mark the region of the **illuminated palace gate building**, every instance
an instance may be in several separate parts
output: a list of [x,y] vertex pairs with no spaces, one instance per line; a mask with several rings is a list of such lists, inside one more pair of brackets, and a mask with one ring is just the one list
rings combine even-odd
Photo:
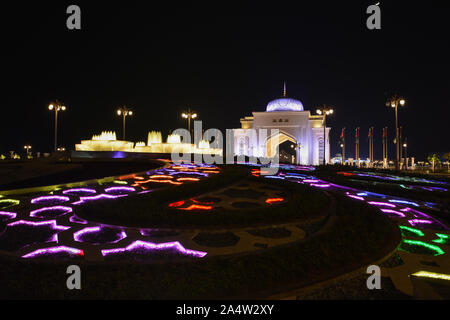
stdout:
[[[233,129],[234,137],[234,155],[241,155],[261,157],[272,157],[276,155],[278,144],[280,162],[307,165],[318,165],[323,163],[324,155],[327,164],[330,160],[329,136],[330,128],[326,127],[325,134],[326,140],[324,144],[323,115],[311,115],[310,111],[305,111],[302,103],[298,100],[287,97],[285,85],[282,97],[268,103],[267,107],[265,112],[253,112],[251,116],[240,119],[242,128],[238,129]],[[258,141],[260,137],[259,132],[260,129],[267,129],[267,135],[263,141]],[[279,129],[279,134],[271,136],[271,129]]]

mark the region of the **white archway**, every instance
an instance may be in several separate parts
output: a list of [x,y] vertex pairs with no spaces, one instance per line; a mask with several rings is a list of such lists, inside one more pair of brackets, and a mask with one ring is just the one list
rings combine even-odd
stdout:
[[297,140],[292,136],[282,131],[279,131],[278,133],[271,136],[266,140],[266,156],[270,158],[271,158],[277,155],[277,147],[281,144],[287,141],[290,141],[296,145],[297,145]]

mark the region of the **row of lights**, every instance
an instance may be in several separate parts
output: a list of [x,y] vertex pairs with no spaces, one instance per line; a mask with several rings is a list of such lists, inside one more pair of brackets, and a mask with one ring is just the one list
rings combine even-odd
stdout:
[[[48,107],[48,109],[55,112],[55,123],[54,144],[54,151],[65,151],[65,148],[61,147],[57,148],[57,140],[58,118],[58,112],[67,110],[67,107],[59,101],[55,101],[57,102],[51,103]],[[125,141],[125,118],[133,115],[133,111],[130,110],[125,106],[120,108],[116,111],[118,116],[123,116],[123,138]],[[27,150],[27,156],[29,152],[29,149],[31,149],[31,146],[27,145],[23,148]]]
[[[407,101],[403,98],[395,95],[386,102],[386,106],[390,107],[395,108],[396,128],[396,170],[399,170],[399,161],[400,163],[399,156],[399,148],[401,147],[399,141],[398,116],[398,106],[405,106]],[[319,115],[323,115],[324,117],[323,123],[324,131],[324,150],[323,165],[327,164],[325,160],[326,124],[326,116],[334,114],[334,110],[330,107],[325,105],[322,107],[317,109],[316,112]],[[407,144],[406,141],[403,145],[404,148],[406,153]],[[342,145],[341,143],[341,147],[345,147]]]
[[[398,132],[398,105],[404,106],[406,103],[405,99],[395,95],[395,96],[388,100],[385,106],[390,106],[395,109],[396,123],[396,141],[399,141]],[[325,154],[326,136],[326,116],[334,114],[334,110],[330,107],[324,105],[316,110],[316,114],[324,116],[323,124],[324,130],[324,151],[323,164],[326,164]],[[62,104],[57,101],[55,104],[49,104],[49,110],[55,110],[55,143],[54,147],[55,151],[59,151],[60,148],[57,148],[57,115],[59,111],[66,111],[66,106]],[[126,117],[133,116],[133,111],[129,110],[126,106],[117,109],[117,115],[123,117],[123,140],[125,140],[125,129]],[[191,119],[196,119],[199,115],[193,111],[192,113],[189,107],[187,112],[182,113],[181,117],[188,120],[188,129],[191,133]],[[399,156],[399,143],[396,143],[397,147],[397,156],[396,167],[398,170]],[[31,146],[26,146],[23,148],[27,149],[27,153]],[[406,142],[402,147],[407,147]]]
[[[58,116],[58,112],[62,111],[66,111],[66,106],[57,100],[55,103],[51,103],[48,107],[49,110],[55,112],[55,122],[54,145],[54,151],[65,151],[65,148],[57,148],[57,138]],[[117,115],[123,117],[123,140],[125,140],[126,124],[126,118],[134,115],[133,111],[129,109],[124,105],[117,110]],[[188,128],[190,133],[190,126],[191,119],[196,119],[198,116],[198,114],[190,111],[188,107],[188,111],[182,114],[182,118],[188,119]],[[27,155],[31,146],[28,145],[24,147],[27,151]]]
[[[386,103],[386,106],[394,108],[395,112],[396,132],[396,159],[395,164],[396,170],[400,170],[400,151],[399,132],[398,111],[398,106],[405,106],[406,102],[407,101],[403,98],[396,95],[395,95],[389,99]],[[406,148],[407,146],[405,143],[404,147]]]
[[323,106],[317,109],[316,112],[319,115],[323,115],[323,126],[324,130],[323,143],[323,165],[326,165],[326,116],[334,113],[334,111],[331,107],[324,105]]

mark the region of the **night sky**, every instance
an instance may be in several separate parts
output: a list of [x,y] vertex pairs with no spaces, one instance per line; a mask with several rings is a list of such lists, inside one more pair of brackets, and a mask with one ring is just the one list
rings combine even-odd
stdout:
[[[2,92],[1,107],[0,152],[6,153],[11,150],[22,152],[24,144],[31,144],[34,151],[49,152],[53,146],[53,113],[47,110],[48,103],[57,98],[67,105],[68,110],[60,115],[60,145],[72,150],[75,143],[106,130],[113,130],[121,137],[121,118],[114,113],[120,105],[128,105],[137,114],[127,120],[127,139],[134,141],[145,141],[149,130],[161,130],[165,136],[172,130],[187,125],[180,116],[187,106],[198,112],[205,128],[240,128],[239,119],[256,111],[264,111],[268,102],[282,95],[283,81],[287,82],[288,96],[299,99],[307,110],[314,112],[320,104],[334,106],[335,114],[330,117],[332,156],[340,151],[339,137],[342,126],[347,128],[347,157],[354,157],[354,128],[361,127],[361,159],[368,156],[367,134],[369,126],[375,126],[375,158],[382,158],[381,131],[383,126],[389,126],[389,138],[393,141],[395,120],[393,109],[385,106],[386,99],[396,92],[406,98],[407,106],[400,110],[399,117],[408,141],[408,154],[420,159],[433,152],[448,152],[448,110],[450,102],[449,2],[439,2],[381,1],[382,17],[382,30],[369,31],[366,27],[366,8],[377,1],[313,1],[314,5],[299,2],[285,3],[280,1],[244,3],[234,2],[169,2],[156,6],[144,1],[102,2],[49,2],[39,1],[32,4],[16,2],[9,5],[2,4],[0,27]],[[66,7],[72,4],[80,5],[82,12],[82,31],[71,31],[66,28]],[[394,156],[394,145],[390,144],[390,158]]]

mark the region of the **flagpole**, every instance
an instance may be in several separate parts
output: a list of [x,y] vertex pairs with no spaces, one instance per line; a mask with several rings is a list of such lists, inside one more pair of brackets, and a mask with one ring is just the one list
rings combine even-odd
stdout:
[[344,126],[343,131],[343,156],[342,154],[343,159],[343,163],[345,166],[345,129],[346,129]]
[[341,139],[341,145],[342,161],[342,165],[345,165],[345,127],[344,127],[341,132],[340,141]]
[[374,153],[373,142],[374,134],[373,130],[374,132],[374,127],[371,127],[371,142],[370,146],[371,150],[371,163],[373,163],[374,159]]
[[400,169],[401,170],[403,166],[402,156],[403,158],[402,151],[402,144],[403,146],[402,139],[402,126],[400,126],[399,138],[399,142],[400,150],[399,148],[400,159],[399,163]]
[[359,160],[359,131],[360,127],[356,128],[355,139],[356,137],[356,150],[355,150],[356,152],[355,157],[356,157],[355,161],[356,159],[356,164],[359,168],[360,165]]
[[385,168],[385,163],[386,155],[385,150],[386,152],[385,143],[385,135],[386,137],[385,130],[386,129],[385,126],[382,130],[382,154],[383,154],[382,158],[383,164],[383,168]]
[[369,150],[368,157],[369,163],[366,165],[369,166],[370,164],[371,155],[370,144],[370,128],[369,126],[368,137],[368,152]]
[[386,162],[386,168],[389,168],[389,152],[388,135],[388,130],[386,126],[386,136],[384,138],[384,146],[386,150],[385,152]]

